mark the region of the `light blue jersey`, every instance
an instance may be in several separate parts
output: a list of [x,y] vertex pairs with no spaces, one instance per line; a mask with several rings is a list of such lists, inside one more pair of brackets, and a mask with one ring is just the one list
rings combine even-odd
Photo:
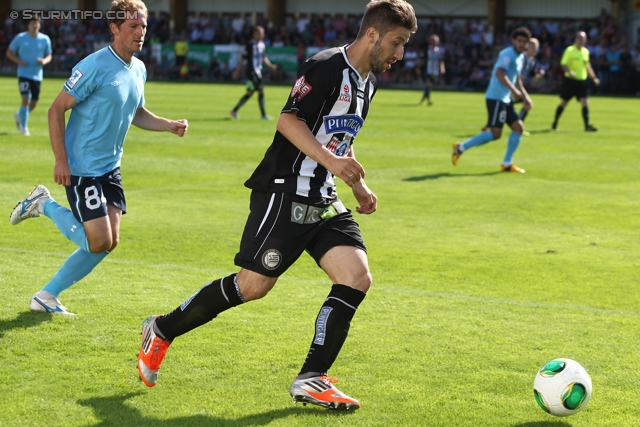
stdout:
[[77,102],[70,114],[65,133],[65,143],[71,174],[77,176],[101,176],[120,166],[124,140],[138,109],[144,106],[144,84],[146,80],[146,69],[142,61],[132,56],[131,64],[127,64],[112,48],[108,46],[88,56],[74,67],[72,75],[63,87]]
[[14,38],[9,47],[16,55],[20,59],[27,63],[23,66],[18,65],[17,76],[36,81],[42,81],[43,77],[43,66],[37,62],[37,58],[43,58],[52,53],[51,43],[50,39],[47,35],[40,33],[33,37],[27,32],[22,32]]
[[492,71],[492,75],[486,94],[486,99],[497,100],[507,103],[511,103],[511,92],[505,85],[500,82],[496,76],[496,72],[500,68],[504,69],[506,77],[515,85],[517,78],[523,69],[525,57],[524,53],[518,54],[512,46],[504,49],[500,52]]

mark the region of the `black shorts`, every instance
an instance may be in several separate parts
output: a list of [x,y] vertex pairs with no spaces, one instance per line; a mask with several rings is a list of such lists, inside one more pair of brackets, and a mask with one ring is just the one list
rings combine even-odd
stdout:
[[118,168],[102,176],[96,177],[87,177],[71,176],[71,185],[66,187],[67,196],[72,212],[78,221],[83,222],[107,216],[108,215],[107,204],[113,205],[126,213],[126,204],[119,167]]
[[560,94],[561,99],[568,101],[575,96],[577,100],[587,97],[588,89],[587,80],[578,80],[570,79],[565,77],[562,84]]
[[262,91],[263,89],[263,84],[262,77],[258,76],[255,72],[251,72],[247,77],[246,87],[248,91]]
[[498,100],[486,99],[486,104],[488,112],[488,121],[486,126],[492,128],[502,128],[505,122],[510,126],[513,123],[519,120],[519,117],[515,110],[512,102],[506,103]]
[[[367,251],[359,228],[352,215],[350,210],[346,209],[327,219],[321,219],[322,212],[331,205],[331,201],[320,201],[313,203],[307,198],[288,193],[267,193],[252,190],[250,201],[250,213],[243,234],[240,246],[240,251],[236,254],[234,262],[237,266],[253,271],[268,277],[280,277],[306,250],[318,265],[323,255],[335,246],[352,246]],[[336,200],[333,205],[342,203]]]
[[25,97],[29,96],[31,93],[31,100],[39,100],[39,96],[40,92],[41,82],[33,80],[23,77],[19,77],[18,80],[19,86],[19,90],[22,96]]

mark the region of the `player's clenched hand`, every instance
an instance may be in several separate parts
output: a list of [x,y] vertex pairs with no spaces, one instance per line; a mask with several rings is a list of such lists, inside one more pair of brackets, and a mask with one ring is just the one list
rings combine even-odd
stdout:
[[343,157],[334,156],[327,168],[333,175],[340,178],[351,187],[358,182],[366,175],[363,167],[355,158],[347,156]]
[[69,166],[67,162],[56,162],[54,168],[54,180],[57,184],[65,186],[70,186],[70,170]]
[[357,212],[361,214],[370,214],[376,211],[377,207],[377,197],[366,185],[362,179],[357,184],[352,185],[352,190],[353,194],[359,205],[356,209]]
[[188,127],[188,122],[185,118],[180,120],[170,122],[170,127],[169,131],[172,133],[177,135],[181,137],[185,135],[187,133]]

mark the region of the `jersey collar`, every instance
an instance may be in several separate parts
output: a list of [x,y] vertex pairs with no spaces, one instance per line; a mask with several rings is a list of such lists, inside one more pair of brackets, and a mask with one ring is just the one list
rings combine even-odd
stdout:
[[109,45],[108,48],[115,58],[119,60],[126,68],[131,69],[133,61],[133,57],[132,56],[132,61],[131,63],[127,63],[122,57],[118,55],[116,51],[113,49],[111,45]]
[[349,66],[355,73],[355,74],[358,78],[358,84],[361,85],[365,83],[369,80],[369,74],[367,74],[367,77],[363,79],[355,67],[351,64],[349,60],[346,51],[346,47],[349,45],[345,45],[337,48],[341,51],[341,52],[346,62]]

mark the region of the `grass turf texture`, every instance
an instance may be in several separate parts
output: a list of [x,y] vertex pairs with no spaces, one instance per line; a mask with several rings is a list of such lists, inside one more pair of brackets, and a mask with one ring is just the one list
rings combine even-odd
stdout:
[[[356,215],[367,243],[374,284],[354,319],[349,338],[330,374],[341,377],[339,388],[362,401],[362,409],[348,415],[292,403],[287,389],[302,363],[312,337],[314,317],[329,289],[329,281],[305,254],[265,298],[224,313],[210,323],[175,341],[163,366],[157,387],[148,390],[139,379],[135,367],[141,321],[150,314],[168,312],[209,281],[236,270],[232,263],[248,211],[249,191],[242,186],[270,143],[276,123],[261,121],[255,97],[241,109],[239,122],[227,114],[245,90],[241,85],[147,83],[146,106],[157,115],[190,120],[186,138],[132,128],[126,140],[122,171],[129,210],[122,223],[120,246],[88,277],[60,297],[77,318],[29,313],[27,300],[48,281],[74,248],[46,217],[12,227],[7,220],[12,207],[38,182],[47,185],[56,199],[66,206],[64,190],[52,181],[53,158],[48,139],[46,111],[64,81],[45,78],[39,107],[30,116],[31,138],[18,135],[12,119],[20,101],[15,77],[0,81],[0,202],[6,215],[0,223],[0,280],[4,309],[0,315],[0,425],[7,426],[42,425],[77,426],[259,426],[498,426],[521,427],[637,426],[640,422],[638,395],[640,324],[638,216],[640,187],[637,99],[591,98],[592,122],[601,128],[596,134],[583,133],[579,106],[574,100],[565,111],[556,133],[548,132],[558,98],[537,95],[526,123],[532,135],[523,139],[515,161],[527,171],[526,175],[498,173],[507,138],[464,153],[456,168],[450,165],[451,144],[477,133],[486,120],[483,94],[433,93],[433,107],[418,107],[421,91],[380,90],[356,143],[358,158],[366,168],[368,184],[379,198],[378,212],[370,216]],[[591,374],[595,391],[587,408],[571,418],[557,419],[540,411],[533,397],[532,382],[540,366],[557,356],[577,359]],[[266,87],[267,112],[275,116],[285,101],[289,87]],[[338,189],[347,206],[354,209],[355,201],[343,182]]]

